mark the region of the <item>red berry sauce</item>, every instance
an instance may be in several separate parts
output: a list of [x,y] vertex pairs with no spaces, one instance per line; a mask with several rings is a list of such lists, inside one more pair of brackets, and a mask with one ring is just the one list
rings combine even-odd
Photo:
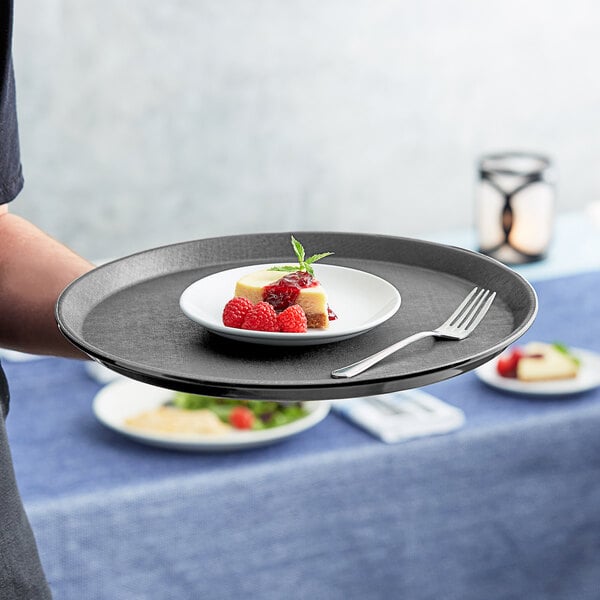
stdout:
[[301,289],[318,286],[319,282],[307,272],[303,271],[295,271],[283,277],[271,285],[267,286],[263,289],[263,300],[272,305],[277,312],[281,312],[295,303],[300,293]]

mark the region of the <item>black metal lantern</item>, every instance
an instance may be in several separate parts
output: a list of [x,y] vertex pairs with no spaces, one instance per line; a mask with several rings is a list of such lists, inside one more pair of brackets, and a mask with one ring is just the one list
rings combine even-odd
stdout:
[[491,256],[508,264],[519,264],[541,260],[545,257],[550,243],[553,228],[555,193],[553,168],[550,159],[543,155],[519,152],[508,152],[483,156],[479,162],[479,178],[477,194],[477,226],[480,252]]

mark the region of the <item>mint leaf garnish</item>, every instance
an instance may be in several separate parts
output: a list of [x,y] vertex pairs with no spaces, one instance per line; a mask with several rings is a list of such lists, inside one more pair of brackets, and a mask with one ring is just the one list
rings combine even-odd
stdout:
[[306,260],[306,264],[311,264],[315,262],[333,254],[332,252],[324,252],[326,253],[322,253],[313,255]]
[[568,348],[565,344],[558,342],[553,342],[552,345],[556,350],[564,354],[569,354],[569,352]]
[[565,344],[559,342],[555,342],[551,344],[555,349],[565,355],[570,359],[577,365],[579,366],[581,362],[578,358],[573,355]]
[[305,250],[301,243],[292,235],[291,238],[291,242],[298,261],[297,265],[291,265],[272,267],[268,270],[275,271],[290,272],[301,271],[305,271],[314,276],[314,271],[312,267],[312,264],[324,258],[333,254],[332,252],[328,252],[315,254],[306,259],[305,258]]
[[295,239],[293,235],[291,237],[291,242],[295,253],[301,266],[304,263],[305,253],[304,249],[302,245],[299,241]]
[[289,265],[285,266],[274,266],[268,269],[270,271],[291,272],[295,272],[299,270],[298,265]]

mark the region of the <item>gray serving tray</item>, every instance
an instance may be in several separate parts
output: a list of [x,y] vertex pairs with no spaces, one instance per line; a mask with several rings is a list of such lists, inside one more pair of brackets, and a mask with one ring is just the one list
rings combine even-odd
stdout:
[[[367,271],[391,282],[402,295],[402,306],[391,319],[371,331],[349,340],[317,346],[288,347],[264,346],[233,341],[214,335],[184,315],[179,306],[180,294],[194,281],[216,272],[238,266],[291,260],[290,232],[232,236],[190,241],[149,250],[105,264],[79,278],[65,289],[57,302],[56,317],[60,330],[76,346],[103,365],[130,378],[171,389],[234,398],[283,400],[324,400],[386,393],[430,384],[469,371],[496,356],[530,327],[538,310],[535,292],[527,280],[494,259],[463,249],[413,239],[379,235],[330,232],[293,232],[310,252],[335,251],[325,262]],[[353,379],[332,379],[331,370],[353,362],[415,332],[432,328],[442,323],[475,285],[497,291],[497,296],[487,316],[471,336],[460,342],[426,339],[411,345]]]

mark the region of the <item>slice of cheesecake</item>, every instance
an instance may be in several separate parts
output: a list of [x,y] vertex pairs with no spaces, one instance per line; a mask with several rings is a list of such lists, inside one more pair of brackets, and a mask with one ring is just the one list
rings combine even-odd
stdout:
[[306,314],[308,328],[328,328],[329,320],[327,296],[324,289],[319,282],[307,272],[300,271],[284,274],[280,271],[260,270],[246,275],[236,282],[235,296],[245,297],[254,304],[263,301],[269,302],[279,313],[294,304],[300,305]]
[[552,345],[540,342],[533,342],[523,347],[523,356],[518,360],[516,371],[517,379],[524,381],[541,381],[573,378],[577,376],[579,366],[576,360],[572,357],[565,353],[560,351]]

